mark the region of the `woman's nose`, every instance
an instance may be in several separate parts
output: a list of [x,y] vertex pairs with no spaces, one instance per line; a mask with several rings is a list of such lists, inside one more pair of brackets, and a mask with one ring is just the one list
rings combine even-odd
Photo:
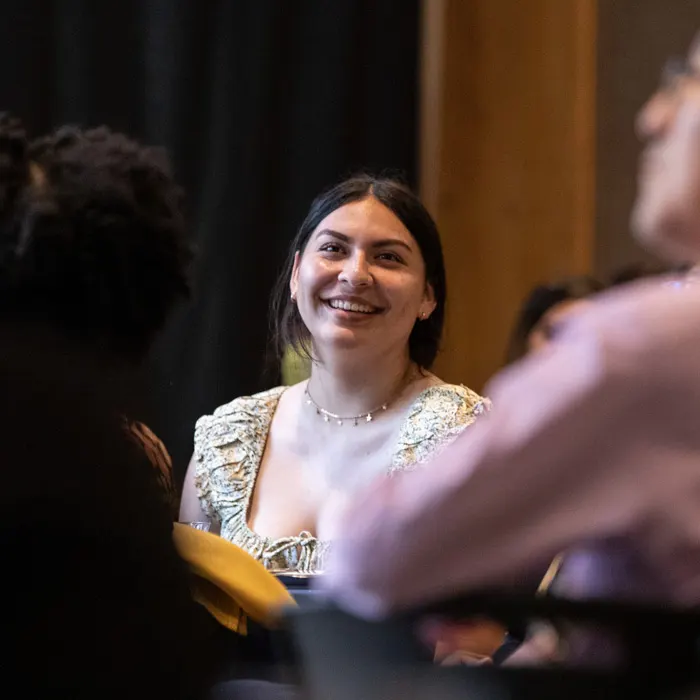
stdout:
[[348,258],[339,276],[340,280],[352,286],[366,286],[372,284],[373,280],[366,258],[362,253]]

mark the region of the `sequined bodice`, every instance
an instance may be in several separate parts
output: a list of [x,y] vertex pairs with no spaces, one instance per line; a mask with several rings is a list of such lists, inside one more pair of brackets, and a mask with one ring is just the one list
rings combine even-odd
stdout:
[[[198,420],[195,431],[196,485],[203,510],[212,518],[221,522],[221,536],[247,551],[273,573],[297,576],[312,576],[323,572],[330,544],[302,531],[299,535],[276,539],[261,536],[249,528],[247,519],[253,492],[275,410],[285,387],[278,387],[253,396],[240,398],[220,407],[211,415],[204,416]],[[389,472],[405,471],[423,463],[433,456],[488,408],[488,401],[463,386],[440,384],[426,389],[414,400],[402,425]]]

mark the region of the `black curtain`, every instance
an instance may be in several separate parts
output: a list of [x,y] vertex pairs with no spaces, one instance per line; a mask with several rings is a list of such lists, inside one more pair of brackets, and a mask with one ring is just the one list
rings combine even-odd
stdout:
[[198,416],[237,396],[261,390],[277,378],[266,370],[269,295],[290,240],[314,195],[337,179],[358,169],[391,170],[404,174],[413,185],[416,171],[419,0],[3,0],[0,34],[0,108],[14,111],[36,133],[65,122],[92,125],[104,123],[169,150],[179,179],[187,189],[190,220],[198,255],[194,272],[196,296],[191,305],[177,314],[154,351],[149,374],[156,410],[149,422],[168,445],[181,477],[191,449],[193,425]]

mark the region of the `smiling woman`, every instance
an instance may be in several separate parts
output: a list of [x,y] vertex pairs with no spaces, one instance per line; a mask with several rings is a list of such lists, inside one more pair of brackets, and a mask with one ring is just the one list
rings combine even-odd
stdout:
[[404,185],[393,180],[362,175],[345,181],[316,198],[293,243],[272,303],[275,338],[281,357],[287,347],[297,347],[311,359],[311,379],[289,387],[278,387],[258,395],[238,398],[197,421],[195,450],[186,481],[181,513],[183,521],[206,521],[224,537],[248,551],[275,574],[303,578],[323,573],[329,545],[320,515],[378,476],[415,467],[439,451],[486,409],[486,401],[466,387],[446,384],[429,371],[440,347],[446,300],[446,284],[442,250],[436,225],[417,197]]

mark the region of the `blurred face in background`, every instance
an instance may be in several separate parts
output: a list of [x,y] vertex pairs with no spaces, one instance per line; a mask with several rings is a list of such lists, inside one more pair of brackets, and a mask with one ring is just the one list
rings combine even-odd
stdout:
[[591,302],[587,299],[571,299],[560,302],[549,309],[542,317],[529,334],[527,340],[527,352],[529,353],[541,350],[549,346],[565,322],[569,320],[576,314],[587,307]]
[[637,129],[641,139],[646,142],[639,168],[638,194],[633,213],[632,225],[636,237],[645,245],[672,261],[685,262],[700,262],[700,35],[698,35],[686,60],[669,61],[661,86],[640,111],[637,121]]

